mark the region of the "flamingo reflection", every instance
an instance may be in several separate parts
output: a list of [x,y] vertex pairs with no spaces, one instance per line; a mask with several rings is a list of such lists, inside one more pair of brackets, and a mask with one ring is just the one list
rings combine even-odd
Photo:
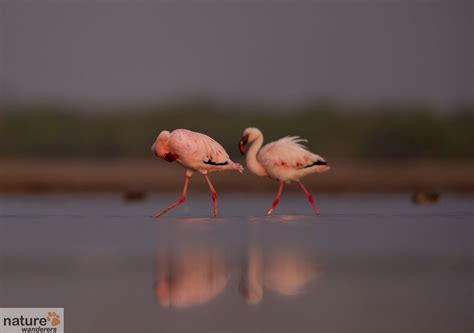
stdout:
[[179,248],[168,254],[163,254],[159,255],[158,262],[159,275],[156,281],[155,288],[156,297],[161,305],[166,307],[185,308],[207,303],[217,297],[225,288],[227,284],[229,276],[222,251],[201,246],[202,247],[195,247]]
[[255,247],[251,247],[248,252],[242,271],[242,276],[239,287],[241,293],[245,300],[249,304],[258,304],[262,300],[264,292],[264,288],[285,296],[292,296],[302,294],[309,282],[318,276],[320,271],[313,260],[302,249],[294,248],[278,248],[269,250],[264,252],[260,249]]
[[155,281],[155,293],[159,304],[164,307],[183,309],[208,303],[220,296],[228,285],[231,273],[235,273],[240,275],[238,290],[248,304],[258,304],[263,300],[265,290],[273,292],[283,296],[293,296],[303,294],[310,282],[316,278],[322,270],[313,255],[309,255],[307,250],[300,247],[282,246],[267,248],[259,246],[250,246],[245,250],[244,260],[233,260],[239,257],[228,258],[227,254],[233,251],[225,251],[223,246],[210,247],[204,244],[196,246],[187,244],[167,249],[161,249],[158,254],[158,271]]

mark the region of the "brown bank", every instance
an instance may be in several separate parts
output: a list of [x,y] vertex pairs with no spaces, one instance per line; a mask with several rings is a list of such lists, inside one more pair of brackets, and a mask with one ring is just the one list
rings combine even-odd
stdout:
[[[9,159],[0,161],[0,193],[69,192],[115,192],[138,191],[175,192],[181,189],[184,176],[184,169],[159,160],[124,160],[108,161],[86,160],[66,160]],[[422,190],[430,190],[456,192],[474,192],[474,162],[449,162],[429,161],[407,162],[379,162],[375,163],[347,161],[332,161],[330,164],[332,168],[330,172],[305,178],[305,183],[314,191],[347,193],[352,192],[396,192]],[[240,192],[251,191],[275,191],[277,183],[269,179],[257,177],[247,172],[243,174],[219,173],[212,175],[212,179],[219,190]],[[192,190],[208,190],[201,177],[193,177],[191,181],[197,184]]]

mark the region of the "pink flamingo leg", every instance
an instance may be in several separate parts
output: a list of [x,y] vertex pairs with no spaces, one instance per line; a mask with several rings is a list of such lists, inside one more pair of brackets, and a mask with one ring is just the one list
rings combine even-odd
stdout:
[[217,194],[207,174],[204,174],[206,181],[207,182],[212,194],[213,205],[214,209],[214,216],[217,217],[218,215],[217,195]]
[[280,182],[280,185],[278,190],[276,199],[273,202],[272,207],[268,210],[267,215],[271,215],[273,211],[278,204],[280,200],[282,193],[284,185],[284,182]]
[[308,199],[308,200],[311,204],[316,215],[319,215],[320,213],[320,211],[315,202],[311,194],[305,187],[302,182],[299,181],[298,183],[300,187],[306,195]]
[[166,213],[184,202],[186,199],[188,189],[190,181],[190,175],[187,174],[183,191],[181,198],[179,199],[175,202],[155,215],[155,218],[159,218]]

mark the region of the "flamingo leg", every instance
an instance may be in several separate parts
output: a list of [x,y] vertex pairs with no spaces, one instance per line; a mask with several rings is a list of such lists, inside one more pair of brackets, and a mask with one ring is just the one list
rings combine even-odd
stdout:
[[277,194],[277,196],[273,202],[272,207],[268,210],[267,215],[271,215],[273,211],[278,204],[280,200],[282,193],[284,185],[284,182],[280,182],[280,185]]
[[308,199],[308,200],[311,204],[316,215],[319,215],[320,213],[320,211],[315,202],[311,194],[305,187],[301,181],[298,182],[298,183],[300,187],[306,195]]
[[155,215],[155,218],[159,218],[166,213],[184,202],[186,199],[190,181],[191,176],[188,174],[186,174],[186,178],[183,191],[181,198],[164,209]]
[[207,174],[204,174],[204,176],[212,194],[213,205],[214,211],[214,216],[217,217],[218,215],[217,195],[217,194]]

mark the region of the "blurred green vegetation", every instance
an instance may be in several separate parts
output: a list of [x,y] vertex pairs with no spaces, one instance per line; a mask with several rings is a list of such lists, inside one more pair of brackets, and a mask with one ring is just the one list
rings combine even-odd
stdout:
[[206,133],[221,142],[231,155],[237,159],[237,144],[244,128],[251,126],[260,127],[267,142],[288,135],[298,135],[309,140],[308,147],[325,157],[364,160],[406,160],[411,159],[474,160],[474,107],[464,107],[440,112],[424,105],[398,106],[347,107],[328,102],[313,103],[275,108],[263,105],[228,105],[203,101],[181,103],[165,103],[151,107],[125,107],[121,109],[84,110],[80,111],[64,106],[2,106],[0,114],[0,156],[5,157],[137,158],[150,157],[150,148],[159,132],[164,129],[185,128]]

